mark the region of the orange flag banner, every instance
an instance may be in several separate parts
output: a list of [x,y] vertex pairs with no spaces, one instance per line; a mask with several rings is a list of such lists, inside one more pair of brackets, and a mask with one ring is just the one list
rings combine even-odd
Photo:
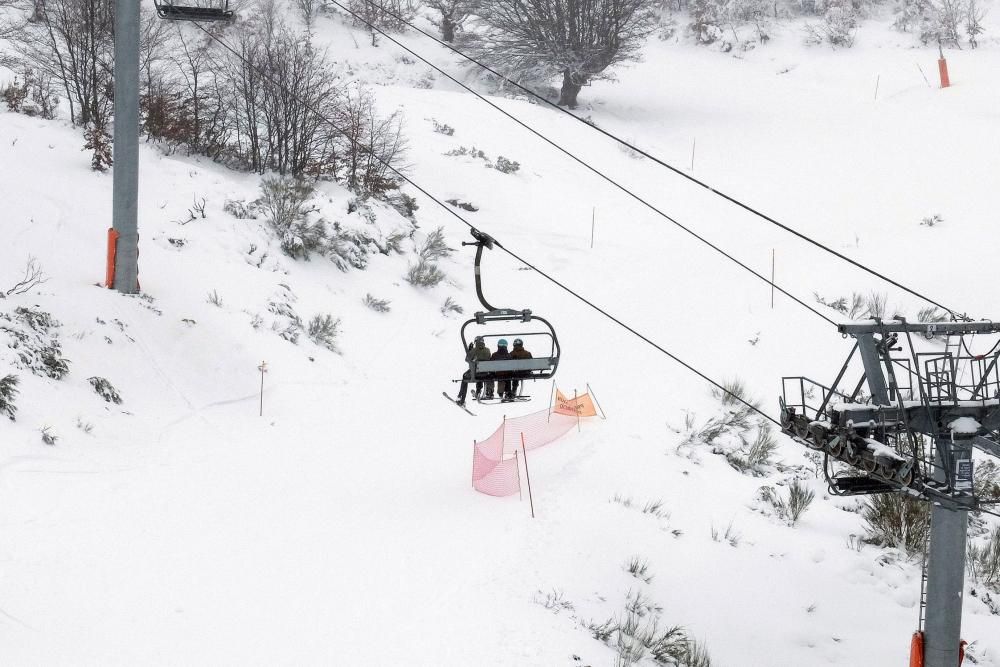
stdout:
[[583,417],[588,417],[597,416],[597,411],[594,403],[588,392],[575,398],[568,398],[557,389],[554,412],[560,414]]

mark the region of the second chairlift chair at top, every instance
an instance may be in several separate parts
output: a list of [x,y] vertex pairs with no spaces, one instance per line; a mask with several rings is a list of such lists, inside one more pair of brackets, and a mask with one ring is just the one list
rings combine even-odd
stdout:
[[153,0],[159,17],[168,20],[193,21],[231,21],[235,13],[229,8],[229,0],[182,0],[178,2],[171,0]]
[[553,378],[559,365],[560,347],[555,330],[547,320],[533,314],[530,309],[518,310],[494,307],[486,301],[482,288],[481,262],[484,249],[492,249],[497,242],[491,237],[474,229],[470,232],[476,240],[472,242],[463,242],[463,246],[470,245],[477,247],[475,262],[475,282],[477,296],[485,311],[476,312],[473,318],[466,321],[461,328],[463,353],[467,352],[475,338],[470,339],[467,332],[470,325],[484,325],[501,322],[519,323],[525,326],[537,321],[546,327],[545,331],[523,331],[524,327],[512,327],[512,331],[483,336],[490,339],[513,338],[541,341],[548,346],[548,354],[527,359],[485,360],[472,359],[469,363],[469,381],[474,382],[486,382],[509,379],[522,381]]

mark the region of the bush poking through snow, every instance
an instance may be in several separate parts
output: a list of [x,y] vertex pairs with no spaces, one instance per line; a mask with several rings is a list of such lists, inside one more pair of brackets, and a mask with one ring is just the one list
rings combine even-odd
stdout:
[[210,304],[220,308],[223,306],[223,302],[221,298],[215,289],[207,295],[207,302]]
[[609,619],[601,624],[590,622],[586,626],[594,638],[616,651],[615,667],[632,667],[648,659],[656,664],[680,667],[711,667],[711,659],[706,649],[695,640],[690,637],[682,626],[672,626],[660,627],[660,614],[662,610],[659,606],[644,604],[641,595],[636,595],[634,600],[630,594],[622,617]]
[[121,396],[112,384],[105,378],[95,376],[87,379],[95,392],[107,402],[117,404],[121,404],[122,400]]
[[240,199],[238,200],[226,200],[223,207],[224,212],[228,213],[237,219],[246,220],[253,220],[258,218],[258,206],[256,202],[248,203],[244,200]]
[[992,591],[1000,593],[1000,526],[995,526],[988,536],[985,542],[981,545],[970,543],[967,549],[967,561],[971,575],[975,581],[980,582]]
[[637,555],[630,557],[623,566],[626,572],[637,579],[647,584],[652,581],[653,575],[648,570],[648,562]]
[[336,345],[336,340],[340,332],[340,328],[341,322],[340,318],[333,318],[330,314],[324,315],[317,315],[312,318],[308,326],[308,336],[316,344],[333,352],[339,352]]
[[19,378],[13,374],[9,374],[0,379],[0,415],[6,415],[11,421],[15,421],[17,408],[15,402],[17,396],[19,392],[17,386],[19,383]]
[[428,234],[420,249],[419,254],[420,259],[429,262],[434,262],[448,257],[455,251],[448,246],[445,240],[443,227],[439,227]]
[[85,144],[82,150],[91,150],[91,166],[92,170],[104,173],[113,165],[112,144],[112,138],[107,130],[104,118],[90,122],[84,134]]
[[444,273],[433,263],[421,258],[416,264],[411,266],[406,276],[406,280],[411,284],[417,287],[430,288],[434,287],[441,283],[446,277]]
[[0,300],[16,294],[24,294],[44,283],[48,280],[36,258],[29,256],[21,278],[9,288],[0,288]]
[[922,226],[933,227],[943,222],[943,217],[939,214],[935,214],[932,216],[924,217],[920,224]]
[[974,478],[973,482],[974,494],[978,499],[987,500],[1000,500],[1000,465],[992,458],[981,461],[977,461],[974,470]]
[[327,235],[325,225],[320,221],[310,221],[308,216],[316,210],[307,204],[314,194],[314,187],[305,181],[289,177],[265,177],[261,183],[261,197],[253,203],[260,209],[268,223],[278,236],[282,250],[291,257],[308,259],[310,253],[324,248]]
[[55,445],[59,439],[59,436],[52,432],[51,427],[46,426],[40,429],[41,438],[44,444],[51,446]]
[[733,522],[730,522],[726,528],[725,531],[721,532],[713,525],[711,527],[711,536],[714,542],[725,542],[729,544],[733,547],[738,547],[742,539],[742,535],[737,531],[734,528]]
[[906,494],[886,493],[868,497],[863,505],[862,514],[865,524],[865,541],[870,544],[900,549],[912,555],[923,551],[929,531],[928,515],[929,507],[927,503],[912,498]]
[[434,132],[448,136],[454,136],[455,132],[454,128],[446,124],[441,123],[435,119],[431,117],[431,121],[434,127]]
[[777,448],[777,442],[769,428],[764,425],[759,425],[755,438],[751,441],[743,439],[741,445],[738,449],[726,453],[727,461],[736,469],[744,473],[760,473],[773,463],[772,458]]
[[493,169],[505,174],[516,174],[520,169],[521,165],[516,161],[510,160],[501,155],[497,159]]
[[7,345],[16,355],[13,365],[30,371],[37,376],[60,380],[68,374],[70,362],[63,357],[58,336],[53,330],[61,325],[48,312],[17,307],[12,315],[0,313],[0,335],[6,334],[9,338]]
[[86,422],[81,418],[78,417],[76,421],[76,427],[84,433],[88,435],[92,434],[94,427],[92,423]]
[[548,593],[544,593],[539,590],[534,597],[534,602],[541,605],[546,609],[552,611],[557,614],[563,611],[576,611],[573,603],[565,599],[563,591],[555,589]]
[[464,308],[451,297],[447,297],[441,308],[441,314],[447,316],[452,313],[455,313],[460,315],[464,313]]
[[782,498],[772,487],[766,486],[760,490],[761,497],[773,507],[777,516],[788,523],[793,528],[815,498],[815,492],[809,489],[798,480],[793,480],[789,486],[788,500]]
[[388,313],[391,309],[390,305],[391,301],[384,299],[380,299],[373,297],[370,293],[365,296],[364,303],[369,309],[379,313]]

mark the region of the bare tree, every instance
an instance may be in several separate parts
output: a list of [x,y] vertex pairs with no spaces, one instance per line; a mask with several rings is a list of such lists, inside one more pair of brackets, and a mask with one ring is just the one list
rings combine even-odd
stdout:
[[508,73],[529,78],[561,75],[563,79],[559,104],[575,108],[581,87],[594,79],[607,77],[606,71],[615,64],[638,59],[641,44],[657,25],[656,0],[488,0],[477,10],[487,27],[486,33],[475,47],[477,54]]
[[469,17],[478,4],[477,0],[427,0],[426,5],[439,13],[441,18],[435,22],[441,31],[443,41],[454,42],[456,32]]
[[113,0],[22,0],[24,13],[32,15],[32,20],[23,24],[8,39],[19,53],[21,62],[51,76],[63,89],[70,107],[71,120],[76,124],[87,126],[94,122],[106,123],[110,116],[112,103],[113,37]]

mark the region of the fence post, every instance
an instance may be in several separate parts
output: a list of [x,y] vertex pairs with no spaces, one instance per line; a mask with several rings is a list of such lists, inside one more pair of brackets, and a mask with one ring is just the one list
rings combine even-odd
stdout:
[[518,485],[519,501],[523,501],[523,497],[520,483],[519,462],[519,452],[515,451],[515,460],[517,473]]
[[578,402],[578,393],[576,389],[574,389],[574,410],[576,414],[578,430],[579,433],[581,431],[580,418],[580,406]]
[[598,400],[589,383],[586,384],[588,392],[592,397],[599,410],[600,410],[602,419],[606,421],[606,414]]
[[554,378],[551,383],[552,387],[550,393],[550,402],[548,411],[547,422],[551,422],[551,416],[553,407],[556,388],[555,389]]
[[530,481],[530,476],[528,468],[526,453],[526,448],[524,442],[524,435],[522,431],[521,436],[522,452],[525,462],[526,479],[528,488],[530,506],[531,508],[531,515],[533,519],[535,516],[533,505],[533,496]]

